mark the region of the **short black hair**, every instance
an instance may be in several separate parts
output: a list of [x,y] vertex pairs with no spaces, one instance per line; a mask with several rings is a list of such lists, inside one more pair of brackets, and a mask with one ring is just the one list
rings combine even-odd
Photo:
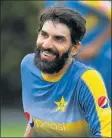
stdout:
[[38,32],[39,31],[41,30],[43,26],[46,21],[50,20],[54,22],[58,22],[63,23],[68,26],[68,27],[70,30],[71,34],[71,38],[72,44],[76,44],[82,40],[85,34],[86,30],[86,21],[82,15],[78,12],[73,9],[65,7],[66,6],[51,6],[53,7],[49,7],[42,11],[44,12],[41,13],[40,20],[40,24]]

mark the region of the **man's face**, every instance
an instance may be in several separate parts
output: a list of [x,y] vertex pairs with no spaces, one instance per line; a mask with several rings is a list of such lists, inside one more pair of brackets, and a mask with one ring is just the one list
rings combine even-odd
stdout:
[[56,73],[60,71],[64,66],[68,60],[70,54],[71,48],[72,43],[71,42],[70,31],[68,27],[64,24],[56,22],[56,23],[51,22],[53,21],[46,21],[43,26],[41,31],[39,33],[36,44],[37,46],[35,53],[35,63],[36,65],[42,72],[50,74]]

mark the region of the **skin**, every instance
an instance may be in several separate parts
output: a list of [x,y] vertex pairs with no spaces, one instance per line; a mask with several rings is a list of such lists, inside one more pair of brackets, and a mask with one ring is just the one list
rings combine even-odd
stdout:
[[34,133],[34,129],[30,127],[30,126],[29,122],[26,128],[24,136],[25,138],[29,137],[33,137]]
[[[77,44],[78,45],[73,45],[72,44],[71,40],[70,31],[68,27],[64,24],[60,23],[55,23],[55,24],[51,21],[46,21],[43,26],[42,29],[39,34],[36,42],[37,45],[40,45],[45,48],[45,49],[50,48],[53,50],[57,50],[59,53],[60,58],[64,52],[65,53],[70,47],[72,45],[72,49],[71,48],[70,57],[68,60],[67,64],[65,64],[63,68],[57,73],[53,74],[43,74],[50,78],[55,77],[57,77],[61,75],[67,70],[70,65],[72,61],[72,56],[73,56],[79,51],[81,47],[81,43]],[[55,58],[55,56],[48,52],[44,53],[41,53],[41,60],[43,59],[50,60],[54,60]],[[24,136],[25,137],[33,137],[33,130],[34,132],[33,127],[32,129],[28,123]]]
[[[81,47],[81,43],[77,44],[78,45],[73,45],[72,44],[71,40],[70,31],[69,29],[65,24],[61,23],[54,23],[51,21],[46,21],[43,26],[42,29],[39,34],[37,40],[36,44],[39,45],[40,45],[45,48],[45,49],[50,48],[53,50],[57,50],[59,53],[60,58],[64,52],[65,53],[70,47],[72,45],[72,49],[71,48],[70,57],[67,63],[69,64],[65,64],[65,65],[58,73],[52,74],[45,74],[46,76],[51,78],[52,77],[57,77],[64,73],[70,65],[72,61],[72,56],[76,54],[80,49]],[[55,56],[47,52],[48,53],[41,54],[41,59],[43,59],[50,60],[50,61],[55,59]]]

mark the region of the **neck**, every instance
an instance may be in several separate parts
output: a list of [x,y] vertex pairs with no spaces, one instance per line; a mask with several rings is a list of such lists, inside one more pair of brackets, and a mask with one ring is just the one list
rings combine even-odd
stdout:
[[69,59],[69,60],[64,66],[58,73],[50,74],[42,73],[42,77],[46,80],[51,80],[51,82],[54,82],[59,80],[64,74],[68,68],[70,66],[72,62],[72,58]]

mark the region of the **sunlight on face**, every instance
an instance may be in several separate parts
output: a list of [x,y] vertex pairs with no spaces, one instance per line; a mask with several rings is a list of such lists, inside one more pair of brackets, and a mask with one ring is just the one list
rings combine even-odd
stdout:
[[64,53],[70,48],[71,44],[71,40],[70,31],[69,29],[65,24],[56,22],[54,23],[51,21],[46,21],[43,26],[41,31],[40,31],[39,35],[37,39],[37,46],[38,44],[40,45],[46,49],[50,48],[54,50],[57,50],[58,51],[60,56]]
[[41,31],[39,33],[36,44],[37,44],[36,50],[35,53],[35,65],[44,73],[50,74],[57,73],[61,70],[68,61],[69,59],[70,61],[70,54],[72,45],[71,41],[70,32],[69,28],[64,24],[56,22],[54,23],[50,21],[46,21],[43,26]]

